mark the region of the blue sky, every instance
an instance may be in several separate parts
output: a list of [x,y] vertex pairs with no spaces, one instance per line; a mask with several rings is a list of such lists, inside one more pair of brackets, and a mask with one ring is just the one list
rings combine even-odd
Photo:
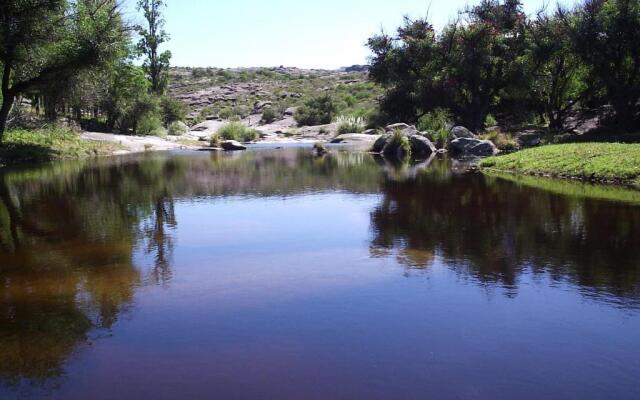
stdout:
[[[401,23],[403,15],[418,17],[428,15],[438,29],[456,15],[466,4],[476,4],[479,0],[316,0],[167,0],[165,15],[171,40],[166,46],[173,54],[172,64],[177,66],[224,67],[275,66],[281,65],[308,68],[335,68],[349,65],[366,63],[369,53],[365,46],[367,38],[382,28],[391,31]],[[135,11],[135,0],[125,0],[125,14],[130,21],[140,22],[141,18]],[[533,12],[543,5],[543,0],[524,0],[526,11]]]

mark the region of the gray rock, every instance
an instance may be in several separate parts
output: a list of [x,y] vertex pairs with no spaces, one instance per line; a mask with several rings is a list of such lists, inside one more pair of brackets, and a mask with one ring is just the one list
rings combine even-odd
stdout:
[[392,136],[392,134],[387,134],[380,136],[374,143],[371,149],[371,152],[376,153],[381,153],[384,147]]
[[410,135],[409,138],[413,155],[419,157],[423,157],[428,156],[436,152],[437,150],[433,143],[427,138],[423,136],[417,135]]
[[474,138],[456,138],[450,144],[450,148],[451,152],[457,155],[471,157],[485,157],[497,154],[499,151],[491,141],[487,140],[482,140]]
[[228,151],[245,150],[248,148],[235,140],[226,140],[221,143],[221,147],[225,150]]
[[259,101],[254,104],[254,112],[257,113],[261,112],[262,110],[268,106],[271,106],[272,102],[268,101]]
[[379,132],[375,129],[368,129],[364,131],[363,130],[362,134],[373,135],[377,134]]
[[299,107],[289,107],[284,111],[284,115],[289,116],[293,116],[296,112],[298,108]]
[[343,134],[339,135],[332,140],[331,143],[338,143],[359,142],[373,142],[376,138],[375,136],[361,133],[360,134],[354,133]]
[[386,126],[385,130],[388,132],[392,132],[396,130],[400,130],[405,131],[405,130],[410,128],[410,126],[408,124],[404,123],[395,123],[397,124],[393,124]]
[[475,135],[470,131],[466,128],[461,126],[457,126],[452,128],[450,134],[451,140],[453,140],[461,138],[476,138],[476,135]]

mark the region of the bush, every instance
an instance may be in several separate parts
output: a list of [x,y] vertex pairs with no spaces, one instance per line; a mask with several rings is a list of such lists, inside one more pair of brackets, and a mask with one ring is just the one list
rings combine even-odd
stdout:
[[384,148],[384,155],[399,159],[408,158],[411,156],[411,144],[409,139],[402,130],[395,130],[393,134],[389,140],[388,144]]
[[236,122],[232,122],[217,130],[216,135],[220,138],[224,140],[234,140],[242,142],[247,142],[255,140],[259,137],[259,132],[244,125],[240,123]]
[[264,124],[269,124],[275,121],[277,118],[276,112],[270,107],[268,107],[263,110],[261,121]]
[[331,96],[327,95],[326,95],[310,99],[302,106],[297,109],[294,117],[299,126],[309,126],[322,125],[331,123],[336,112],[336,106]]
[[453,124],[451,122],[452,118],[450,113],[443,109],[437,109],[424,115],[418,120],[417,127],[420,130],[429,132],[431,139],[435,142],[437,147],[443,147],[448,142],[451,128]]
[[186,118],[187,110],[185,104],[178,100],[172,97],[168,96],[163,96],[160,101],[160,106],[164,125],[168,127],[172,123],[178,121],[182,121]]
[[365,130],[366,124],[362,117],[346,116],[339,116],[336,121],[338,125],[337,132],[338,134],[353,133],[360,133]]
[[167,133],[162,124],[162,122],[159,116],[155,114],[151,113],[147,113],[138,119],[136,133],[140,135],[150,135],[162,137],[165,137]]
[[173,121],[168,127],[168,134],[170,135],[179,136],[185,134],[189,132],[189,128],[187,125],[180,121]]

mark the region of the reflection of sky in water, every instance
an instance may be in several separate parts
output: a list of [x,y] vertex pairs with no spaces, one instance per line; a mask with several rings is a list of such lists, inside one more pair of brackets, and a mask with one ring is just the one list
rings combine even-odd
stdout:
[[[263,157],[260,152],[216,161],[215,168],[233,167],[240,195],[233,195],[234,179],[217,182],[218,170],[178,164],[167,171],[162,162],[145,166],[145,184],[126,190],[126,210],[140,203],[139,219],[116,219],[118,207],[101,210],[106,202],[63,212],[70,225],[93,229],[90,235],[51,240],[47,263],[39,264],[18,251],[0,255],[0,259],[29,268],[0,270],[5,283],[1,317],[10,329],[0,328],[0,350],[13,334],[21,335],[24,355],[50,344],[35,332],[60,332],[50,326],[91,316],[92,328],[80,327],[77,336],[62,330],[70,342],[58,351],[62,369],[48,380],[0,386],[0,398],[110,399],[115,398],[301,398],[520,398],[635,399],[640,393],[640,315],[637,308],[638,278],[628,232],[637,232],[638,211],[629,206],[564,198],[504,182],[487,184],[480,175],[450,176],[436,163],[409,187],[400,181],[384,182],[378,166],[363,157],[350,159],[367,167],[340,176],[353,162],[297,159],[287,152],[284,163],[272,160],[256,168],[252,161]],[[61,206],[53,190],[44,190],[41,197],[29,186],[18,193],[32,193],[34,203],[25,197],[21,206],[41,209],[48,202]],[[597,243],[598,233],[622,232],[611,249]],[[90,186],[77,190],[73,206],[99,192]],[[606,259],[618,259],[622,251],[628,257],[621,265],[607,267]],[[358,180],[356,195],[346,189],[348,175]],[[515,209],[511,202],[529,198],[531,203]],[[586,259],[578,251],[588,251],[604,260]],[[190,176],[198,185],[172,182]],[[288,174],[292,180],[280,181],[272,176]],[[136,177],[135,172],[127,170],[123,177]],[[532,253],[538,244],[549,245]]]

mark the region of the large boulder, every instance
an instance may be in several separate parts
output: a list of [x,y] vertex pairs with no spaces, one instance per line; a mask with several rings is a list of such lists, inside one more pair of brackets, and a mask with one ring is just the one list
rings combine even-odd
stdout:
[[371,152],[376,153],[382,153],[382,151],[387,142],[389,141],[392,136],[392,134],[387,134],[380,136],[374,143],[371,149]]
[[415,126],[413,126],[403,123],[395,123],[397,124],[393,124],[386,126],[385,131],[393,133],[394,132],[399,130],[401,131],[406,135],[414,135],[419,133]]
[[334,144],[341,143],[364,142],[370,143],[376,140],[376,136],[367,134],[359,133],[348,133],[342,134],[337,136],[330,141]]
[[462,126],[456,126],[451,129],[450,134],[450,139],[453,140],[461,138],[476,138],[476,134],[475,136],[471,131],[466,128]]
[[466,157],[485,157],[497,154],[499,151],[495,145],[490,140],[482,140],[474,138],[459,138],[453,140],[450,144],[450,149],[453,154]]
[[221,146],[224,150],[229,151],[245,150],[248,148],[235,140],[227,140],[222,142],[221,141]]
[[419,157],[427,157],[436,152],[437,150],[434,144],[427,138],[423,136],[419,135],[410,135],[409,138],[412,151],[412,155]]

